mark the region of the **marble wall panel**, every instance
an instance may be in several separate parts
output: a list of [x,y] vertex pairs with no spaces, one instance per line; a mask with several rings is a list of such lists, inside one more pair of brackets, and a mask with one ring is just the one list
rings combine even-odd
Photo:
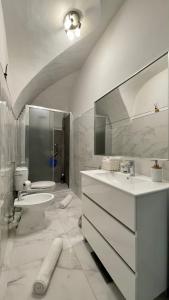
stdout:
[[73,157],[74,163],[74,182],[73,189],[78,196],[82,195],[81,194],[81,180],[80,171],[85,170],[93,169],[97,169],[101,165],[101,161],[102,157],[100,156],[95,156],[94,153],[94,109],[91,109],[83,114],[79,117],[74,120],[73,125],[73,129],[74,135],[73,139],[74,143],[73,151],[74,155]]
[[115,124],[112,124],[112,155],[118,155],[125,156],[154,158],[156,157],[164,159],[168,159],[168,110],[167,110],[149,115],[131,120],[128,119],[124,121],[119,122]]
[[16,121],[13,115],[6,102],[0,101],[0,273],[3,268],[3,265],[7,240],[8,235],[7,216],[12,213],[13,203],[13,176],[16,157]]

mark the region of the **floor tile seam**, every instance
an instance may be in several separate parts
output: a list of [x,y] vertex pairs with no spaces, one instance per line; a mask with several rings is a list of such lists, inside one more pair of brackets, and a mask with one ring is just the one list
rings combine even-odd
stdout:
[[[84,275],[92,292],[92,294],[93,294],[95,299],[98,300],[99,300],[96,294],[94,289],[91,284],[86,273],[88,271],[83,270]],[[96,273],[97,273],[97,272],[96,271]]]
[[[45,257],[41,258],[32,260],[29,262],[23,263],[18,266],[17,264],[17,266],[13,266],[9,267],[7,271],[11,271],[18,270],[19,268],[20,272],[23,268],[23,270],[27,270],[29,269],[28,266],[39,262],[40,263],[41,261],[42,263]],[[35,267],[34,265],[33,269]]]
[[[86,279],[88,284],[95,299],[98,300],[98,298],[97,298],[92,286],[91,285],[88,279],[86,274],[86,270],[84,269],[82,264],[76,253],[76,252],[74,249],[75,255],[80,264],[82,268],[82,271]],[[94,272],[97,273],[97,272],[98,271]]]
[[[25,241],[26,242],[22,241],[21,242],[19,241],[15,241],[14,244],[14,248],[17,248],[26,246],[34,244],[45,241],[48,242],[53,240],[53,237],[49,238],[47,238],[41,237],[43,238],[33,239],[35,240]],[[51,232],[55,231],[53,230],[49,231]]]

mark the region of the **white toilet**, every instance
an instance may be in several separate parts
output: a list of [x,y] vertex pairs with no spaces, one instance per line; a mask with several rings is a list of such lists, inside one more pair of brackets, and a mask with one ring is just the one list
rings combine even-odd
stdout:
[[[31,184],[30,187],[28,185],[27,190],[29,191],[29,195],[23,195],[19,201],[17,197],[14,202],[14,207],[20,207],[23,211],[23,215],[19,224],[17,231],[18,234],[26,234],[44,228],[46,225],[45,208],[50,205],[54,198],[54,195],[48,192],[55,189],[55,182],[49,181],[40,181]],[[15,173],[15,190],[19,192],[20,191],[24,191],[24,185],[28,180],[28,167],[17,167]]]
[[[20,191],[24,190],[24,182],[27,182],[28,180],[28,168],[24,166],[23,167],[21,166],[22,167],[17,167],[15,171],[15,191]],[[38,181],[31,183],[30,181],[30,185],[29,189],[31,190],[32,188],[33,192],[47,192],[54,191],[56,186],[55,182],[53,181]]]

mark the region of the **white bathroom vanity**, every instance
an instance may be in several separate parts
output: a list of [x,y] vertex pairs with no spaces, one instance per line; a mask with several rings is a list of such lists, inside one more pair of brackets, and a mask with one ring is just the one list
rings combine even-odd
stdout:
[[167,256],[167,203],[169,184],[164,182],[158,183],[152,182],[150,178],[142,176],[129,177],[121,173],[116,173],[100,170],[94,170],[90,171],[82,171],[82,185],[83,215],[82,228],[84,236],[105,267],[119,289],[127,300],[153,300],[159,295],[167,289],[167,267],[168,263]]

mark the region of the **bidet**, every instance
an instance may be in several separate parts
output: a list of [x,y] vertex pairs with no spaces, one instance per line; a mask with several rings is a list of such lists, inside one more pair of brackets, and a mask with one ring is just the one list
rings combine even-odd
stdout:
[[18,207],[22,208],[23,212],[17,231],[18,234],[26,234],[43,228],[46,227],[45,209],[51,202],[54,198],[54,195],[49,193],[40,193],[28,194],[20,193],[20,201],[17,197],[14,202],[14,207]]

